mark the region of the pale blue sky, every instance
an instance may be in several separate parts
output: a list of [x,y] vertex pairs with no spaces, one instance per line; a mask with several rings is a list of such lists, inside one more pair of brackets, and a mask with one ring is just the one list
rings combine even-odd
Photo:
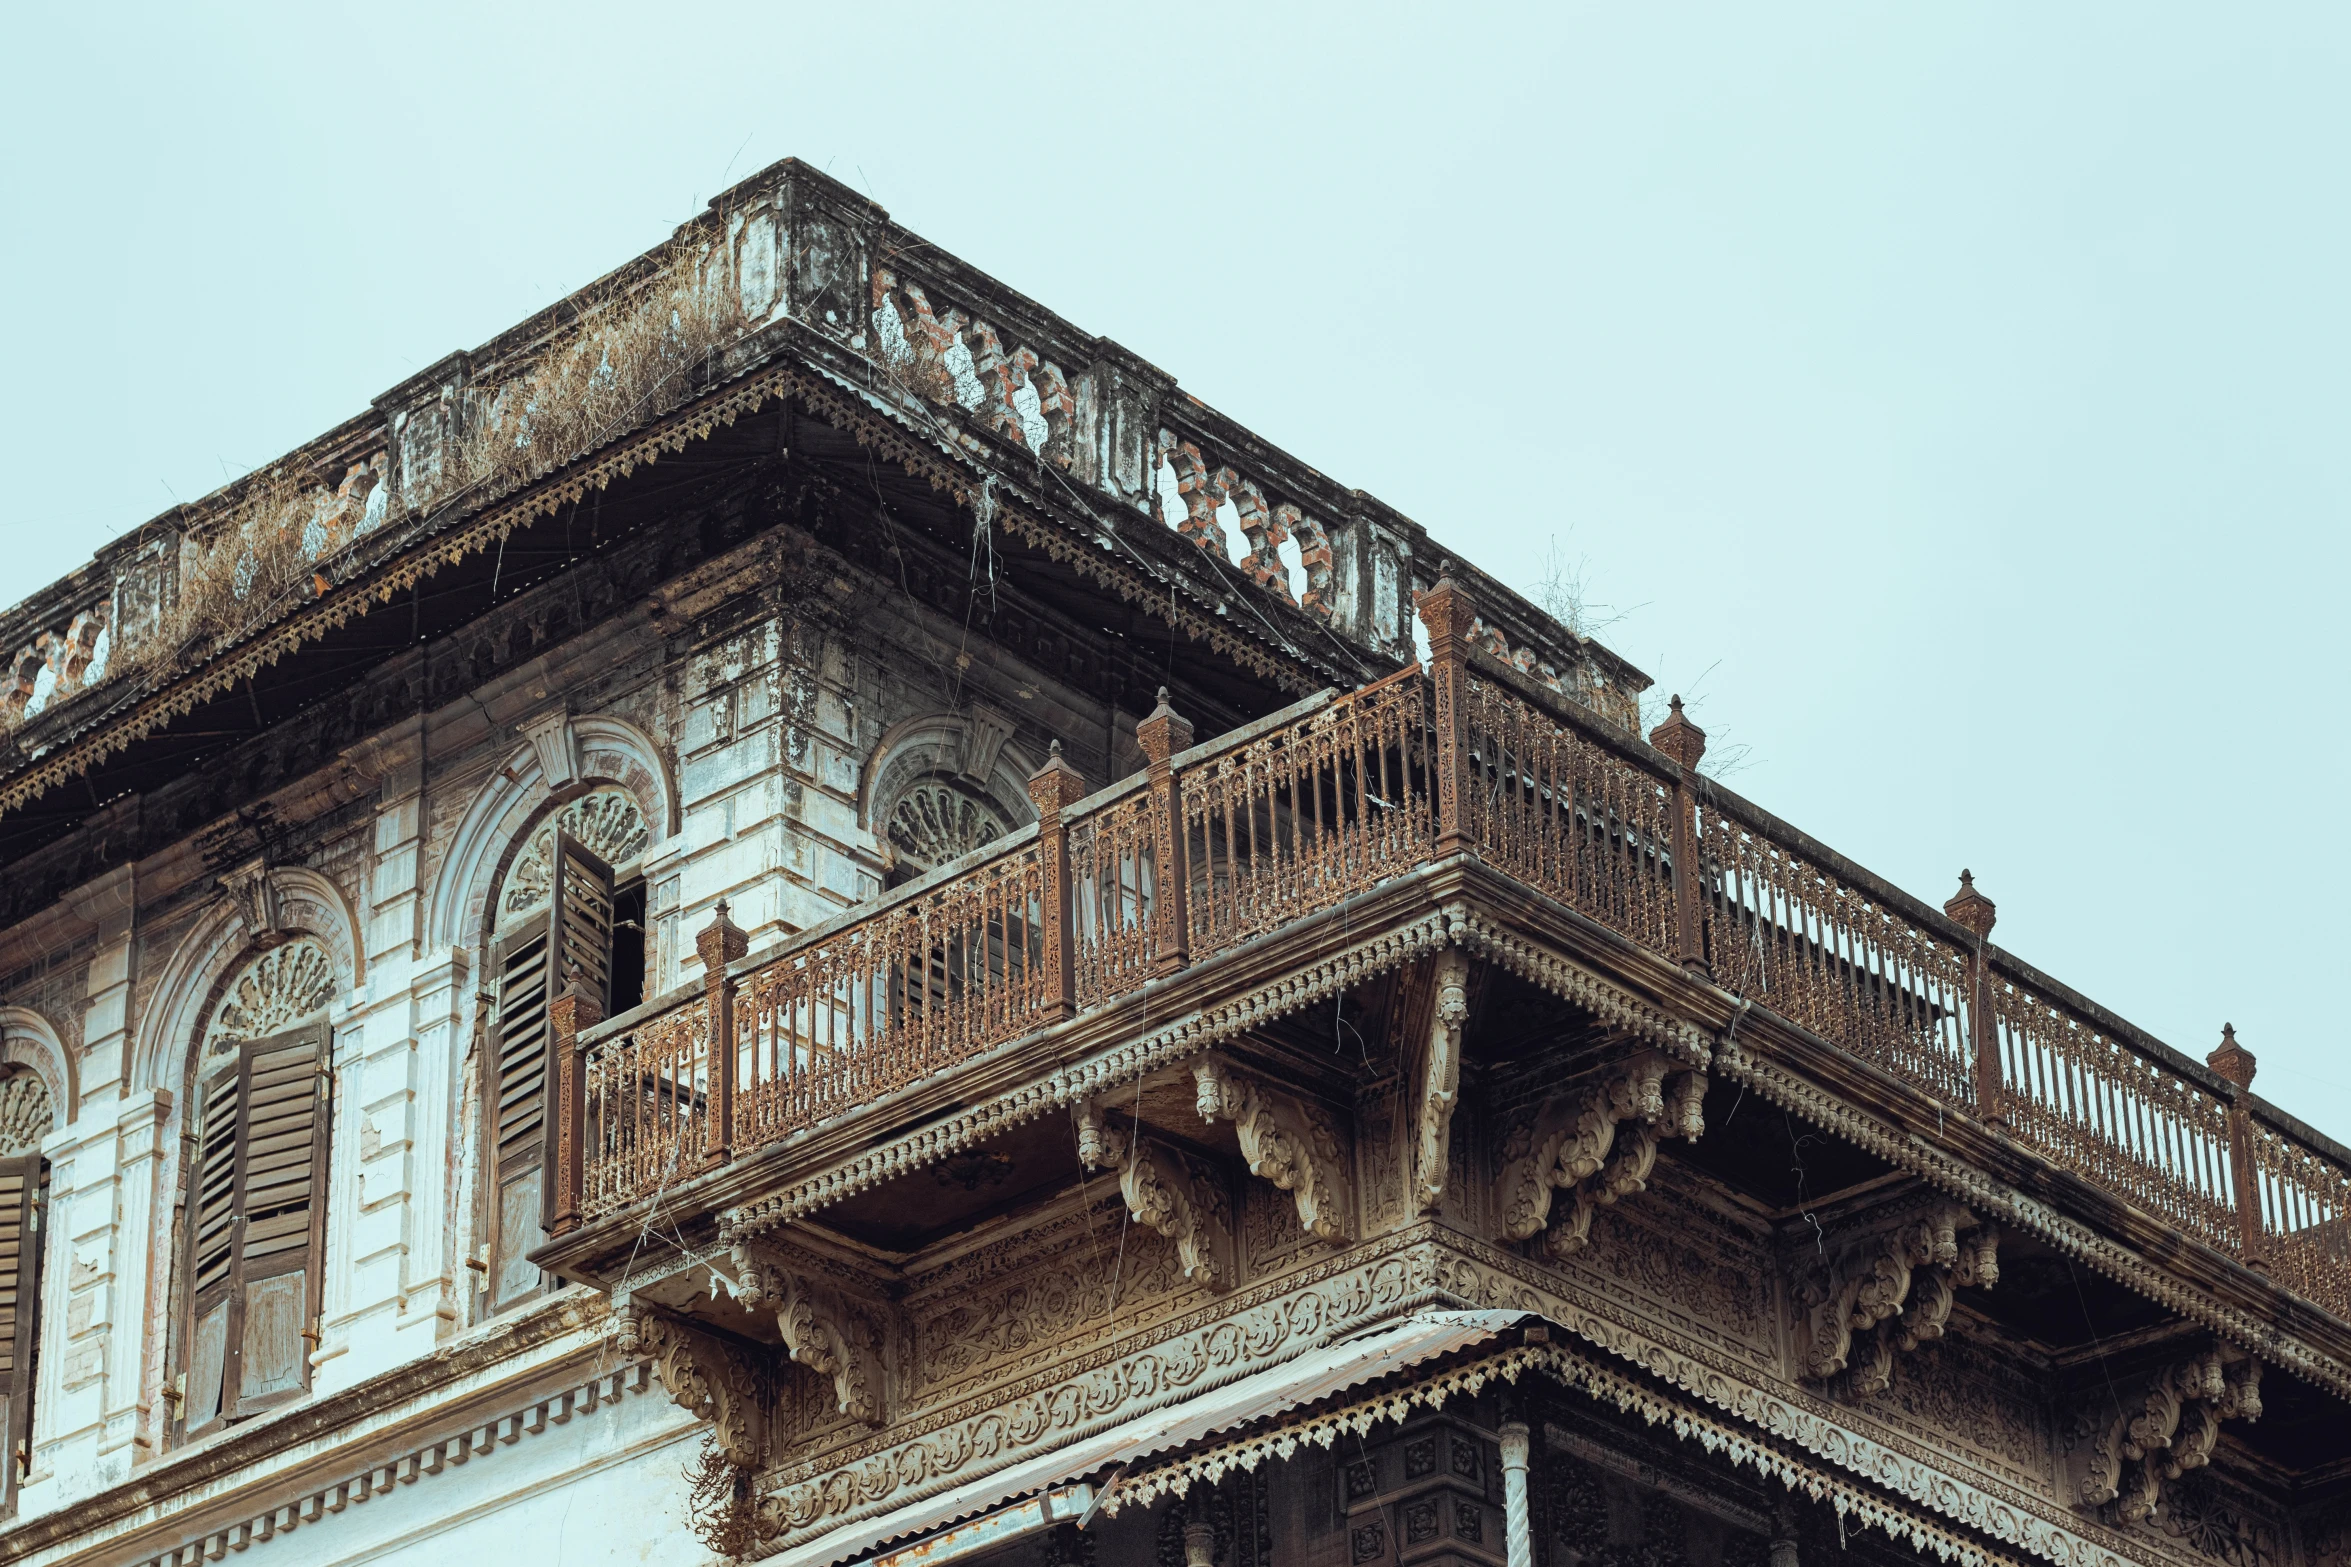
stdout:
[[1699,721],[1753,749],[1734,787],[1936,903],[1967,864],[2001,907],[1998,939],[2115,1010],[2200,1057],[2233,1019],[2271,1096],[2351,1138],[2351,1059],[2337,989],[2351,935],[2351,853],[2329,817],[2347,750],[2338,599],[2345,568],[2351,14],[2338,6],[1541,6],[1512,11],[1244,8],[400,6],[21,10],[13,18],[0,120],[8,356],[0,387],[0,602],[70,570],[109,536],[284,451],[450,349],[472,345],[657,241],[727,182],[787,154],[830,168],[924,235],[1173,372],[1194,392],[1529,588],[1549,538],[1587,559],[1596,597],[1634,610],[1607,638],[1669,686],[1700,689]]

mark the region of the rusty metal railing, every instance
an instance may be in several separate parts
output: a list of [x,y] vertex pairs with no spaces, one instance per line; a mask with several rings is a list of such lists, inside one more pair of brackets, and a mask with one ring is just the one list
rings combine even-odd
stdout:
[[1969,884],[1939,912],[1698,774],[1705,737],[1677,711],[1644,742],[1483,654],[1459,591],[1446,583],[1421,598],[1432,658],[1356,692],[1316,697],[1201,747],[1165,702],[1137,730],[1149,771],[1089,797],[1057,754],[1031,783],[1040,823],[813,931],[747,970],[723,916],[701,942],[711,982],[698,998],[580,1035],[558,1016],[557,1230],[621,1208],[694,1171],[793,1134],[1443,858],[1464,852],[1920,1090],[1943,1109],[1970,1115],[2179,1231],[2257,1267],[2323,1308],[2351,1318],[2351,1164],[2341,1148],[2249,1094],[2253,1060],[2230,1039],[2208,1067],[2172,1051],[1988,943],[1993,907]]

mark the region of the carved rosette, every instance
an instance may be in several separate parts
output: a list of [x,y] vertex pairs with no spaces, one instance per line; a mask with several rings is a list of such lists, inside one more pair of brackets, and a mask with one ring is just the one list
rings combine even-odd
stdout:
[[1588,1244],[1593,1212],[1645,1189],[1662,1138],[1695,1139],[1704,1132],[1703,1101],[1708,1084],[1703,1073],[1679,1069],[1664,1054],[1652,1051],[1636,1057],[1607,1073],[1598,1084],[1548,1100],[1514,1122],[1504,1136],[1498,1196],[1503,1235],[1518,1242],[1544,1235],[1544,1248],[1553,1258],[1571,1255]]
[[1119,1170],[1121,1195],[1134,1219],[1175,1242],[1184,1277],[1191,1283],[1220,1290],[1231,1285],[1231,1216],[1225,1195],[1211,1175],[1172,1150],[1150,1144],[1108,1123],[1095,1100],[1086,1100],[1078,1109],[1080,1159],[1090,1168]]
[[1988,1288],[1998,1280],[1997,1230],[1957,1204],[1931,1199],[1889,1211],[1810,1270],[1797,1285],[1796,1299],[1805,1312],[1804,1375],[1815,1380],[1837,1380],[1846,1397],[1867,1397],[1889,1386],[1895,1356],[1943,1336],[1957,1287]]
[[1292,1194],[1302,1228],[1320,1240],[1337,1242],[1352,1238],[1352,1191],[1344,1140],[1334,1117],[1320,1106],[1235,1071],[1220,1058],[1209,1054],[1194,1064],[1198,1109],[1204,1121],[1231,1120],[1251,1173]]
[[2260,1397],[2261,1362],[2234,1349],[2218,1346],[2184,1359],[2167,1362],[2116,1387],[2103,1381],[2084,1397],[2088,1407],[2075,1426],[2086,1433],[2068,1453],[2072,1498],[2086,1508],[2112,1503],[2118,1517],[2127,1524],[2151,1520],[2162,1514],[2169,1484],[2209,1463],[2223,1420],[2254,1421],[2263,1412]]

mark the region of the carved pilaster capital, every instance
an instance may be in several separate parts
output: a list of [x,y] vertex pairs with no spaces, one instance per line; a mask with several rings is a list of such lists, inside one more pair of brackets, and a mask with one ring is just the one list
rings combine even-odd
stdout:
[[802,1273],[776,1268],[765,1277],[765,1301],[774,1307],[779,1330],[791,1359],[832,1380],[837,1410],[842,1414],[874,1426],[886,1419],[885,1329],[875,1310],[849,1298],[835,1286]]
[[657,1377],[676,1404],[712,1427],[712,1437],[731,1464],[742,1469],[764,1468],[771,1447],[776,1388],[773,1373],[758,1346],[723,1339],[652,1308],[626,1307],[620,1331],[623,1353],[651,1355]]
[[2210,1461],[2223,1420],[2253,1421],[2261,1415],[2261,1361],[2232,1347],[2217,1345],[2182,1359],[2168,1361],[2119,1382],[2103,1377],[2082,1393],[2070,1424],[2074,1434],[2066,1456],[2070,1499],[2084,1508],[2112,1503],[2123,1522],[2136,1524],[2157,1516],[2166,1501],[2166,1486]]
[[[1546,1249],[1554,1256],[1569,1255],[1586,1245],[1593,1211],[1645,1189],[1661,1138],[1695,1139],[1704,1132],[1702,1105],[1708,1081],[1703,1073],[1685,1070],[1662,1052],[1648,1051],[1629,1059],[1573,1091],[1550,1098],[1513,1121],[1504,1133],[1498,1194],[1503,1234],[1513,1241],[1546,1234]],[[1556,1192],[1569,1194],[1555,1215]]]
[[1231,1120],[1251,1173],[1294,1195],[1302,1228],[1323,1241],[1343,1241],[1352,1238],[1353,1194],[1344,1135],[1335,1117],[1319,1105],[1234,1071],[1222,1058],[1208,1054],[1196,1063],[1197,1108],[1205,1121]]
[[1957,1287],[1989,1288],[1998,1278],[1997,1229],[1954,1202],[1932,1197],[1891,1206],[1811,1268],[1797,1285],[1796,1298],[1806,1314],[1802,1374],[1816,1380],[1839,1378],[1845,1395],[1865,1398],[1889,1385],[1895,1356],[1943,1336]]

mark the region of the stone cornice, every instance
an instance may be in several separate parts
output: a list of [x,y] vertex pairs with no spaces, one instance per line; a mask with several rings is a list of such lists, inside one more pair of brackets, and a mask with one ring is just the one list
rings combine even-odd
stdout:
[[320,1440],[397,1441],[404,1432],[418,1439],[435,1425],[470,1423],[472,1407],[511,1399],[516,1381],[564,1375],[565,1362],[597,1355],[608,1306],[602,1298],[576,1291],[436,1349],[427,1355],[344,1389],[231,1429],[221,1436],[163,1456],[135,1471],[132,1479],[0,1533],[0,1558],[14,1559],[79,1535],[191,1506]]

